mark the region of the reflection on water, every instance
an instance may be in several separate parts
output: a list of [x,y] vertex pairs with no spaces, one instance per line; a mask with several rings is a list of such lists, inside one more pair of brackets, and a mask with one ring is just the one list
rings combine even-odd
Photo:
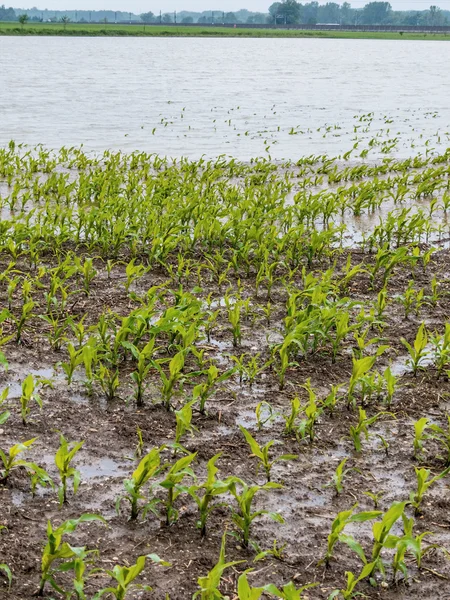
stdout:
[[[244,159],[269,153],[274,158],[294,158],[304,155],[325,153],[337,155],[350,149],[358,136],[359,144],[354,157],[373,139],[378,143],[370,147],[369,157],[375,157],[394,140],[393,153],[404,157],[424,149],[425,139],[432,138],[428,147],[444,148],[448,145],[447,126],[450,121],[446,76],[450,46],[445,42],[364,40],[278,39],[194,39],[40,38],[2,37],[0,41],[0,146],[13,138],[19,142],[57,147],[84,144],[86,149],[102,150],[108,148],[145,151],[176,156],[214,156],[225,153]],[[354,116],[374,112],[373,117],[360,121]]]

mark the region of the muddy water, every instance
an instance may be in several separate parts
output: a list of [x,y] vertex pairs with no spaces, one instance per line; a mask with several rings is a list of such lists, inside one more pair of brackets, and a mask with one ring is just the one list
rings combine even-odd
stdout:
[[[359,140],[354,157],[374,138],[368,157],[380,156],[394,143],[391,153],[404,156],[424,150],[427,138],[431,140],[427,148],[445,148],[448,144],[450,109],[447,100],[447,79],[441,75],[447,72],[449,47],[445,42],[361,40],[279,39],[136,39],[4,38],[0,39],[0,102],[2,122],[0,146],[13,138],[20,142],[56,147],[84,144],[86,149],[137,149],[175,156],[214,156],[224,153],[243,158],[270,154],[274,158],[292,158],[312,154],[339,154],[347,151]],[[360,122],[354,117],[374,113]]]

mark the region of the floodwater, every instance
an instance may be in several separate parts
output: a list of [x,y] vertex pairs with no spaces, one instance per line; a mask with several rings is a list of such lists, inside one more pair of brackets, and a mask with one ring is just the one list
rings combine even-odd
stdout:
[[448,70],[450,43],[434,41],[334,40],[330,39],[76,38],[41,38],[1,37],[0,45],[0,146],[12,139],[31,145],[41,144],[54,148],[83,144],[86,150],[120,149],[125,151],[138,150],[178,157],[217,156],[224,153],[244,160],[258,156],[294,159],[304,155],[325,153],[335,156],[347,151],[358,141],[353,157],[365,148],[369,149],[368,159],[387,155],[406,156],[434,148],[439,152],[449,146],[450,108],[448,101]]

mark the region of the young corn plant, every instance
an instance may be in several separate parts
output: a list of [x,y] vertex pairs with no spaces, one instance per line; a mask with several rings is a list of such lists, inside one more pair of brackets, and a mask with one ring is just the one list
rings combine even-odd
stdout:
[[415,470],[417,482],[417,488],[416,492],[412,492],[410,496],[410,503],[415,509],[415,514],[418,515],[422,513],[420,509],[423,498],[429,487],[447,475],[450,471],[450,466],[436,476],[430,478],[431,470],[424,468],[419,468],[415,467]]
[[33,316],[33,310],[35,305],[34,301],[31,300],[22,305],[22,311],[20,317],[13,317],[16,324],[16,342],[21,344],[22,340],[23,332],[25,326],[28,321],[30,321]]
[[439,444],[443,449],[444,453],[444,457],[438,457],[443,459],[446,467],[450,466],[450,415],[447,415],[447,428],[445,429],[436,424],[430,424],[429,427],[430,433],[429,437]]
[[267,585],[263,589],[273,595],[277,598],[284,600],[302,600],[302,595],[305,590],[309,589],[318,585],[317,583],[308,584],[297,588],[293,582],[288,582],[290,583],[284,585],[282,589],[278,588],[272,584]]
[[110,368],[99,362],[98,368],[94,373],[94,378],[99,384],[102,390],[107,401],[113,401],[116,396],[120,385],[119,376],[119,370],[116,368]]
[[318,419],[322,412],[322,408],[318,405],[316,393],[312,388],[310,383],[310,379],[308,379],[306,384],[302,387],[308,391],[309,396],[309,400],[302,408],[306,418],[301,420],[297,428],[296,436],[301,439],[309,438],[310,445],[313,443],[315,436],[315,427]]
[[291,412],[287,415],[281,415],[285,421],[285,425],[284,434],[289,435],[296,433],[297,427],[296,422],[301,412],[301,403],[299,398],[297,396],[291,400]]
[[133,258],[126,266],[125,273],[126,271],[126,276],[125,289],[128,294],[133,283],[143,276],[146,272],[145,266],[141,264],[135,266],[135,259]]
[[60,435],[60,445],[55,456],[55,464],[58,470],[61,482],[61,483],[58,489],[58,495],[60,506],[67,503],[67,491],[68,481],[73,479],[73,492],[75,495],[80,484],[81,476],[80,472],[71,466],[72,461],[83,445],[85,441],[77,442],[68,442],[62,433]]
[[76,560],[83,559],[90,553],[83,547],[73,547],[63,540],[64,536],[74,532],[81,523],[96,521],[106,522],[101,516],[89,514],[83,514],[77,519],[68,520],[62,523],[58,528],[54,529],[50,521],[48,521],[47,530],[47,542],[43,551],[41,563],[41,576],[39,589],[36,595],[43,598],[46,584],[48,583],[53,589],[59,593],[64,594],[64,590],[57,584],[56,577],[58,573],[67,571],[72,569]]
[[185,361],[185,350],[181,350],[169,361],[169,371],[167,375],[157,361],[153,361],[153,365],[158,371],[160,375],[162,383],[161,392],[162,394],[163,404],[168,411],[170,411],[172,407],[171,402],[174,391],[174,388],[177,383],[183,379],[183,372]]
[[256,457],[259,461],[257,471],[258,472],[260,467],[263,467],[268,483],[271,479],[271,471],[274,464],[281,461],[297,460],[298,455],[288,454],[282,455],[272,460],[269,457],[269,451],[275,442],[272,440],[268,442],[265,446],[261,447],[251,435],[247,429],[240,425],[240,429],[249,445],[252,452],[252,456]]
[[356,408],[356,399],[355,394],[358,386],[361,386],[364,376],[371,370],[374,365],[376,360],[376,356],[371,356],[358,359],[353,358],[353,363],[352,374],[349,382],[348,393],[348,406],[353,405],[353,408]]
[[218,562],[205,577],[200,577],[197,582],[200,589],[194,594],[193,599],[199,598],[201,600],[220,600],[224,598],[219,589],[222,577],[225,570],[243,562],[244,561],[238,561],[226,562],[226,538],[227,532],[225,532],[222,537],[221,549]]
[[372,525],[372,532],[374,541],[372,551],[370,563],[372,567],[368,577],[372,576],[377,569],[384,575],[384,566],[381,557],[381,553],[384,548],[392,547],[392,542],[395,544],[398,539],[390,534],[392,528],[397,521],[403,517],[405,508],[408,502],[394,502],[384,514],[381,520],[376,522]]
[[353,471],[360,473],[362,472],[355,467],[345,468],[348,459],[346,458],[340,462],[333,475],[332,479],[325,487],[335,487],[336,496],[343,492],[343,481],[347,474]]
[[241,323],[241,304],[242,304],[240,300],[236,300],[233,305],[229,304],[228,307],[228,318],[230,322],[232,328],[233,340],[233,346],[236,347],[240,345],[242,340]]
[[128,342],[122,342],[122,344],[125,348],[129,349],[137,362],[136,369],[131,373],[131,377],[135,385],[135,398],[137,407],[141,408],[144,404],[145,381],[148,374],[154,363],[153,363],[152,358],[155,351],[155,338],[152,338],[145,346],[141,352],[135,345]]
[[207,379],[206,381],[195,386],[193,392],[193,399],[199,401],[199,410],[201,414],[206,415],[206,403],[214,394],[217,390],[217,386],[229,379],[235,373],[235,369],[230,369],[221,374],[219,372],[216,366],[212,364],[206,371]]
[[355,513],[355,511],[358,505],[356,503],[351,509],[344,511],[338,513],[332,524],[331,531],[327,539],[327,548],[325,556],[319,563],[328,566],[333,558],[335,546],[342,538],[345,527],[351,523],[358,522],[364,522],[372,520],[383,514],[381,511],[370,511]]
[[32,493],[34,495],[37,483],[45,487],[48,484],[53,485],[53,482],[46,471],[35,463],[26,461],[17,457],[22,453],[28,450],[36,440],[37,438],[32,439],[15,445],[10,448],[7,453],[0,449],[0,458],[1,462],[0,471],[0,483],[6,484],[12,472],[18,469],[25,469],[31,481]]
[[22,391],[20,399],[21,411],[22,422],[25,427],[27,424],[27,418],[31,411],[30,407],[30,403],[34,401],[38,405],[41,410],[42,408],[42,401],[39,395],[35,392],[36,388],[36,382],[32,374],[29,374],[26,378],[22,383]]
[[222,453],[220,452],[211,458],[207,464],[207,477],[205,482],[201,484],[196,484],[189,487],[187,491],[194,500],[197,505],[199,512],[199,520],[197,524],[201,532],[201,536],[205,538],[207,521],[212,511],[224,504],[211,504],[215,498],[228,492],[230,488],[233,478],[228,478],[225,480],[218,480],[216,476],[219,470],[216,465],[217,460],[219,459]]
[[1,564],[0,565],[0,572],[4,572],[3,573],[6,577],[8,581],[8,592],[10,591],[12,583],[13,576],[11,570],[7,564],[3,563]]
[[416,460],[420,460],[422,454],[423,448],[423,443],[428,437],[425,432],[429,425],[429,419],[425,417],[418,420],[414,423],[414,439],[413,443],[414,449],[414,457]]
[[374,567],[374,563],[366,563],[363,567],[358,577],[352,572],[346,570],[347,583],[346,588],[341,589],[337,589],[332,592],[328,598],[328,600],[333,600],[336,598],[342,597],[345,600],[351,600],[360,595],[355,589],[358,583],[359,583],[368,577],[372,572]]
[[241,535],[243,546],[248,547],[250,539],[251,526],[254,520],[260,516],[266,515],[274,521],[280,523],[284,523],[284,519],[279,513],[269,512],[265,510],[259,510],[253,511],[252,506],[253,501],[256,494],[261,491],[265,491],[282,488],[281,485],[269,482],[262,486],[257,485],[249,486],[243,481],[237,478],[233,478],[230,487],[230,491],[237,502],[238,506],[238,510],[232,509],[232,519],[236,526],[239,530]]
[[[119,514],[121,503],[125,500],[129,502],[131,506],[131,511],[130,520],[136,520],[140,512],[144,512],[144,517],[149,511],[158,516],[156,511],[156,507],[159,503],[158,498],[151,498],[149,501],[144,494],[143,489],[147,482],[161,473],[165,469],[161,465],[161,459],[160,454],[164,447],[152,449],[141,461],[129,479],[124,480],[124,487],[126,491],[126,495],[119,497],[116,502],[116,510]],[[140,503],[141,500],[146,502],[141,507]]]
[[418,370],[423,367],[421,364],[428,355],[427,347],[428,339],[425,323],[422,323],[419,328],[415,339],[412,346],[405,338],[401,338],[401,341],[408,351],[410,357],[408,362],[412,368],[414,376],[417,376]]
[[178,512],[175,507],[175,503],[179,495],[186,490],[181,484],[184,478],[187,476],[195,479],[195,475],[190,466],[195,459],[198,453],[193,453],[179,459],[168,471],[163,481],[160,482],[160,486],[167,490],[167,499],[165,503],[166,509],[166,524],[169,526],[173,524],[178,518]]
[[135,564],[128,566],[124,566],[116,565],[112,570],[106,570],[105,573],[109,575],[114,581],[115,587],[110,586],[101,590],[94,595],[93,600],[97,600],[106,594],[108,594],[117,600],[125,600],[128,593],[134,589],[138,589],[151,592],[152,588],[147,585],[133,583],[145,568],[147,559],[150,559],[153,564],[170,567],[170,563],[164,561],[156,554],[145,555],[139,556]]
[[369,438],[369,432],[368,428],[385,415],[388,415],[395,419],[395,414],[384,411],[381,411],[372,417],[368,418],[365,410],[359,407],[359,418],[358,422],[356,426],[350,426],[350,437],[353,441],[354,447],[357,453],[361,453],[361,437],[363,434],[367,442]]
[[182,448],[180,444],[182,436],[183,437],[187,431],[193,435],[194,435],[194,431],[197,431],[196,427],[192,425],[192,406],[196,403],[196,399],[195,399],[185,404],[180,410],[176,411],[175,410],[176,424],[175,442],[174,445],[175,449]]
[[[7,410],[3,412],[0,412],[0,425],[3,425],[9,418],[11,414],[9,410]],[[8,397],[9,393],[9,387],[5,388],[0,396],[0,407],[5,403]]]
[[76,369],[79,365],[83,364],[82,350],[76,350],[73,344],[69,342],[67,348],[69,354],[69,358],[68,362],[61,362],[61,365],[66,375],[68,385],[71,385],[73,378],[74,373]]

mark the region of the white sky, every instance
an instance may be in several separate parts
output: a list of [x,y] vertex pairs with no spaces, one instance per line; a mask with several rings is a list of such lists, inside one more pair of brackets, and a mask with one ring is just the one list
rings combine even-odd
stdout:
[[[260,0],[43,0],[38,5],[39,9],[66,10],[102,10],[106,9],[127,11],[131,11],[138,14],[149,11],[159,14],[160,9],[164,12],[187,10],[197,11],[214,10],[234,11],[243,8],[254,11],[266,12],[272,1]],[[393,8],[399,10],[420,10],[427,9],[431,4],[435,4],[443,9],[450,10],[450,0],[391,0]],[[349,0],[352,7],[360,7],[365,5],[369,0]],[[36,6],[36,0],[28,2],[22,1],[20,8],[31,8]],[[5,2],[6,6],[12,5],[18,7],[16,3],[10,0]],[[320,0],[321,5],[328,0]],[[341,3],[345,0],[334,0]],[[302,0],[303,3],[309,0]]]

